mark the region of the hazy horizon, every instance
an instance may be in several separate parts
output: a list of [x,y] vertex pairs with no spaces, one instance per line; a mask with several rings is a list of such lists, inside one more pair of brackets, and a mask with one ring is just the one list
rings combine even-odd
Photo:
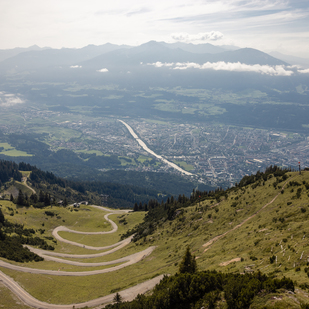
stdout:
[[214,45],[231,45],[254,48],[266,52],[278,51],[284,54],[307,58],[309,49],[309,3],[303,0],[291,1],[284,1],[266,0],[257,2],[252,0],[242,1],[237,0],[227,1],[190,1],[185,0],[175,1],[136,1],[132,2],[121,0],[105,3],[96,0],[86,1],[41,1],[35,0],[30,3],[18,0],[1,3],[0,22],[1,30],[0,37],[0,49],[11,49],[17,47],[27,47],[35,45],[56,48],[79,48],[89,45],[101,45],[110,42],[111,44],[137,46],[152,40],[172,43],[176,42],[193,43],[210,43]]

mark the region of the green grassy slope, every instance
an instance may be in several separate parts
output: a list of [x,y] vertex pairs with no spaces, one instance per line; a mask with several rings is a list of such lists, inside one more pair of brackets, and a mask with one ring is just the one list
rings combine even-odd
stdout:
[[[287,273],[301,281],[307,280],[307,276],[303,270],[295,273],[296,267],[306,267],[309,254],[309,228],[308,224],[309,214],[309,173],[303,172],[301,176],[296,173],[288,173],[288,179],[277,184],[276,189],[273,184],[277,181],[275,176],[253,188],[256,184],[237,189],[229,193],[227,198],[223,198],[219,203],[213,200],[206,200],[194,206],[184,208],[174,220],[166,222],[159,227],[155,234],[138,241],[139,244],[149,243],[165,247],[171,252],[171,256],[177,263],[179,251],[184,252],[185,246],[190,245],[198,259],[199,267],[203,269],[216,269],[243,272],[249,264],[252,270],[259,270],[266,272],[276,271],[282,273]],[[243,261],[225,266],[218,265],[238,257],[243,259]],[[269,258],[273,255],[277,256],[277,262],[270,264]],[[222,236],[208,247],[207,243],[212,241],[217,236]],[[298,198],[297,195],[298,189],[302,189]],[[290,181],[299,183],[290,185]],[[276,198],[272,203],[267,204]]]
[[[300,308],[299,301],[309,301],[305,288],[309,281],[306,271],[309,264],[309,172],[303,171],[301,175],[295,172],[287,173],[288,178],[269,176],[267,180],[230,190],[226,196],[222,195],[220,201],[207,199],[191,206],[177,210],[174,219],[157,221],[157,228],[153,234],[145,236],[110,256],[96,258],[93,262],[106,261],[140,251],[150,246],[156,246],[155,251],[139,263],[111,273],[86,277],[59,277],[21,273],[12,270],[0,269],[20,283],[35,297],[53,303],[66,303],[84,301],[118,291],[160,274],[168,273],[173,274],[177,272],[179,264],[188,244],[196,257],[199,270],[215,270],[225,272],[241,273],[259,270],[264,273],[280,278],[286,276],[296,281],[299,289],[292,298],[283,292],[281,300],[275,301],[277,307],[266,308]],[[62,208],[52,207],[61,219],[45,217],[44,210],[28,208],[16,209],[15,205],[9,202],[0,201],[3,212],[10,221],[24,223],[25,227],[46,228],[44,236],[50,236],[52,228],[62,224],[74,229],[94,231],[99,229],[106,230],[109,226],[103,220],[104,212],[100,214],[95,209],[87,210],[85,205],[77,212]],[[109,216],[121,227],[118,232],[99,239],[97,235],[91,236],[72,235],[63,232],[62,236],[75,241],[80,241],[89,245],[99,245],[119,241],[120,234],[124,233],[142,220],[144,213],[137,212],[125,215],[127,224],[123,224],[122,217],[118,215]],[[70,271],[87,269],[44,261],[36,263],[27,263],[28,267],[51,269],[63,268]],[[58,243],[55,250],[73,253],[85,253],[89,250]],[[273,299],[266,299],[261,296],[253,301],[252,308],[262,308],[262,303],[274,303]],[[294,304],[285,307],[290,301]],[[14,216],[9,215],[13,212],[8,207],[13,209]],[[52,287],[57,285],[57,291]],[[84,293],[85,289],[91,293]]]

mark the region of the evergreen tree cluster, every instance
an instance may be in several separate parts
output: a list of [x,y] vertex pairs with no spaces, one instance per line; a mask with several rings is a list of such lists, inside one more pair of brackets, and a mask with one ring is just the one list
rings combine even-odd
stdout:
[[1,185],[7,182],[12,178],[15,180],[20,181],[21,181],[22,177],[22,175],[19,171],[18,168],[18,164],[15,163],[10,161],[0,160],[0,188],[1,186]]
[[138,295],[132,302],[124,302],[106,306],[109,309],[117,308],[122,309],[185,309],[216,308],[216,304],[223,296],[226,302],[228,309],[248,309],[254,297],[263,291],[264,296],[269,293],[275,293],[280,289],[284,289],[294,291],[294,283],[290,278],[274,279],[259,272],[251,274],[243,274],[219,273],[215,271],[204,271],[193,273],[187,272],[183,273],[179,273],[173,276],[165,276],[161,281],[154,289],[152,295],[148,296],[142,295]]
[[236,187],[243,187],[257,182],[261,180],[266,181],[271,174],[275,177],[283,176],[286,173],[291,171],[291,169],[283,169],[275,165],[273,166],[271,165],[270,167],[266,168],[265,172],[260,172],[259,170],[256,174],[248,176],[247,175],[242,178],[240,182],[235,184]]
[[47,192],[44,193],[41,189],[38,196],[36,193],[32,193],[29,198],[27,194],[28,193],[24,193],[20,190],[17,198],[15,199],[10,199],[15,203],[20,206],[24,206],[28,207],[31,205],[35,208],[42,208],[51,205],[53,200],[50,194]]

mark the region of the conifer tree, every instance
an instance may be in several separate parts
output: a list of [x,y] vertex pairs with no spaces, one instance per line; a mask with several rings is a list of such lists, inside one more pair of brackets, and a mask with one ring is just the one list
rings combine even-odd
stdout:
[[138,206],[137,202],[135,202],[133,210],[136,211],[138,211]]
[[19,192],[17,200],[17,204],[20,205],[24,205],[25,201],[24,199],[24,195],[20,189]]
[[194,255],[191,255],[189,245],[186,250],[186,252],[179,266],[179,273],[190,273],[192,274],[196,272],[197,270],[197,264]]
[[114,297],[113,300],[115,302],[118,304],[122,302],[122,296],[117,292]]
[[5,219],[1,209],[0,210],[0,223],[3,224],[4,224],[4,221]]

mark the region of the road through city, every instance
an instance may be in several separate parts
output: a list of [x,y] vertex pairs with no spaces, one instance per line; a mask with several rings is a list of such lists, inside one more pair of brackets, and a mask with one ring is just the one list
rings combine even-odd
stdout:
[[193,174],[189,172],[184,170],[174,163],[169,161],[156,153],[150,149],[148,147],[137,135],[134,131],[127,123],[122,120],[119,119],[117,120],[124,124],[130,133],[133,137],[143,149],[160,160],[166,164],[167,164],[170,166],[183,174],[190,176],[193,176]]

